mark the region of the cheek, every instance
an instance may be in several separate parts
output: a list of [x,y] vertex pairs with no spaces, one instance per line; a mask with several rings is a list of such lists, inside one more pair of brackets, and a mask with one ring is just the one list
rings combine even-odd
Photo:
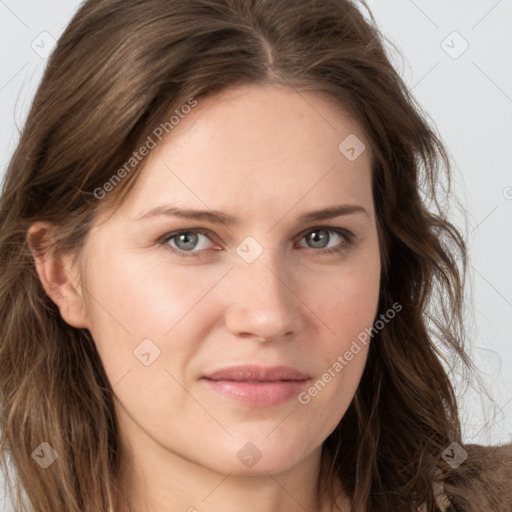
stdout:
[[[86,285],[88,292],[87,309],[92,335],[109,376],[113,382],[129,370],[140,369],[141,361],[136,359],[139,350],[146,354],[149,350],[151,358],[157,356],[154,365],[169,368],[179,366],[179,362],[193,354],[202,331],[208,323],[208,310],[201,306],[201,301],[208,303],[207,293],[223,275],[224,270],[220,269],[207,272],[199,267],[181,267],[162,264],[162,257],[157,262],[150,258],[125,252],[113,253],[105,250],[97,252],[91,261],[102,263],[88,266]],[[197,322],[197,311],[201,311],[201,322]]]
[[123,254],[113,254],[104,252],[95,259],[102,264],[89,271],[88,285],[91,297],[88,306],[96,326],[107,324],[119,329],[123,329],[136,338],[152,335],[161,337],[190,312],[194,306],[215,282],[215,276],[203,272],[199,280],[194,277],[192,267],[175,267],[162,265],[162,259],[156,263],[156,258],[131,255],[127,252]]
[[341,266],[339,272],[330,276],[328,281],[315,288],[315,296],[311,298],[312,304],[317,304],[318,314],[330,330],[329,340],[333,341],[328,348],[331,356],[347,349],[353,339],[366,329],[372,326],[377,313],[380,288],[380,260],[377,249],[369,250],[356,257],[351,265]]
[[316,306],[314,310],[329,329],[329,334],[318,338],[317,352],[321,354],[319,369],[310,386],[298,398],[310,423],[313,430],[317,432],[322,439],[327,437],[336,427],[348,408],[356,391],[365,366],[371,339],[371,333],[378,307],[380,269],[378,262],[371,265],[363,265],[347,273],[342,273],[336,278],[331,279],[328,293],[315,288],[315,296],[311,298]]
[[348,406],[354,395],[364,369],[371,339],[371,330],[377,314],[380,285],[380,262],[377,243],[367,251],[359,254],[352,264],[341,268],[337,275],[331,276],[328,287],[323,283],[319,284],[310,300],[316,305],[315,311],[329,329],[329,334],[319,339],[319,350],[322,354],[322,362],[321,369],[311,386],[306,392],[301,403],[315,411],[316,423],[326,422],[325,429],[334,428]]
[[[317,375],[315,381],[297,397],[301,408],[301,416],[304,422],[309,424],[308,432],[315,432],[316,438],[321,442],[327,438],[334,430],[345,414],[356,392],[365,365],[368,347],[359,343],[359,346],[337,355],[321,374]],[[350,360],[346,357],[345,353],[350,353]],[[307,434],[303,441],[307,443]]]

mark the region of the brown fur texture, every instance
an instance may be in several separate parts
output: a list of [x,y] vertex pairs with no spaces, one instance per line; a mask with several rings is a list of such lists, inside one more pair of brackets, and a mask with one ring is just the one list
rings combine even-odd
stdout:
[[468,452],[468,457],[457,469],[451,477],[444,481],[444,491],[451,504],[447,511],[452,512],[512,512],[512,444],[497,446],[465,445],[464,449]]

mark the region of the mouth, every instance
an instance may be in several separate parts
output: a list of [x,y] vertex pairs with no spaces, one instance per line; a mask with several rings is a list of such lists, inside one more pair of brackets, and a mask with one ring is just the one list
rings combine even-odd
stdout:
[[288,401],[302,390],[310,379],[309,375],[288,366],[265,367],[253,365],[246,365],[223,369],[204,376],[201,380],[208,388],[225,397],[251,406],[264,407],[274,406]]

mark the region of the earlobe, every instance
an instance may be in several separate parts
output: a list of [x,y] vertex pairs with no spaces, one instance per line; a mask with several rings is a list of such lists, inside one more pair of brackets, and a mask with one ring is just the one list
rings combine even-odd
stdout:
[[89,328],[82,288],[80,282],[80,273],[73,255],[69,254],[62,255],[54,253],[48,249],[51,245],[54,225],[46,222],[36,222],[29,229],[27,233],[27,241],[34,257],[35,267],[42,285],[46,293],[58,307],[62,317],[69,325],[79,328]]

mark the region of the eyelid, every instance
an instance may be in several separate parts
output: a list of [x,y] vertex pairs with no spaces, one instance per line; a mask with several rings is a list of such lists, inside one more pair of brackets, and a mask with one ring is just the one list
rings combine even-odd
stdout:
[[[186,233],[197,233],[202,234],[208,237],[210,241],[215,242],[216,236],[214,232],[208,229],[204,228],[184,228],[186,229],[181,229],[169,232],[165,234],[158,238],[157,243],[165,244],[171,239],[176,237],[181,234]],[[194,252],[199,252],[198,250]],[[187,251],[192,252],[194,251]],[[188,252],[184,251],[182,252]]]
[[318,226],[313,226],[306,229],[297,235],[298,238],[301,238],[310,232],[318,230],[323,230],[338,233],[338,232],[346,238],[347,242],[353,243],[352,242],[355,238],[355,234],[349,230],[338,226],[322,225],[316,225]]

